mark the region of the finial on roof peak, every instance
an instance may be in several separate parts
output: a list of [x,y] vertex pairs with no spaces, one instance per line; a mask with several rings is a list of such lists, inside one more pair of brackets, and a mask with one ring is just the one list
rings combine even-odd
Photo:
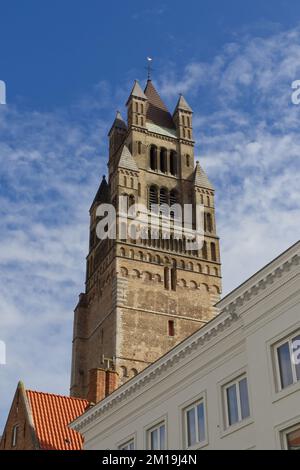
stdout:
[[151,66],[152,58],[148,56],[147,59],[147,81],[151,81],[151,73],[153,70]]

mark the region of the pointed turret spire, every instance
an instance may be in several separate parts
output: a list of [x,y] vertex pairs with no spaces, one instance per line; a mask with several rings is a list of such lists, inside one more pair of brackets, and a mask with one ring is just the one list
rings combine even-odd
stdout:
[[135,80],[133,87],[126,104],[126,106],[132,97],[137,98],[144,99],[142,100],[147,100],[147,98],[141,88],[137,80]]
[[103,175],[102,180],[99,186],[98,190],[94,199],[91,208],[96,203],[110,203],[110,191],[108,183],[107,183],[105,175]]
[[180,95],[177,104],[175,108],[174,113],[175,114],[177,110],[180,110],[178,109],[192,113],[193,112],[191,108],[188,104],[183,95],[181,93]]
[[127,130],[127,125],[123,118],[122,117],[120,112],[118,110],[116,113],[116,116],[111,128],[108,134],[108,136],[110,136],[113,129],[115,128],[125,130]]
[[194,174],[194,182],[195,186],[196,186],[207,189],[214,190],[214,188],[210,182],[206,174],[200,165],[199,161],[197,161],[196,164],[196,166]]
[[118,167],[121,168],[133,171],[139,171],[138,167],[127,145],[124,145],[121,152],[118,164]]

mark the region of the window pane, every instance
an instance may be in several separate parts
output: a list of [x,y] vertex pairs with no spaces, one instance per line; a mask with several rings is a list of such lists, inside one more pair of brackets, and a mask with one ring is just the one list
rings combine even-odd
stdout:
[[163,424],[160,428],[160,450],[164,450],[165,448],[165,427]]
[[248,392],[247,379],[245,378],[239,382],[239,386],[241,405],[241,418],[244,419],[248,418],[250,416],[249,399]]
[[233,385],[228,388],[227,389],[227,399],[228,413],[228,417],[229,425],[233,425],[239,421],[238,412],[237,396],[236,391],[236,385]]
[[287,434],[287,445],[289,450],[300,450],[300,428]]
[[120,447],[120,450],[134,450],[134,441],[131,441],[125,444]]
[[152,431],[150,435],[151,435],[151,449],[153,450],[157,450],[159,449],[158,444],[158,430],[156,429]]
[[285,343],[277,349],[279,367],[280,371],[281,387],[284,388],[292,384],[293,382],[293,376],[291,362],[289,347],[289,343]]
[[296,375],[298,382],[300,379],[300,335],[299,335],[293,339],[292,342],[293,357],[296,371]]
[[196,436],[195,417],[195,408],[191,408],[193,409],[188,410],[186,414],[187,418],[187,422],[188,446],[189,447],[195,444],[196,444]]
[[201,443],[204,439],[205,441],[205,421],[204,408],[204,404],[202,403],[197,406],[198,428],[199,443],[200,441]]

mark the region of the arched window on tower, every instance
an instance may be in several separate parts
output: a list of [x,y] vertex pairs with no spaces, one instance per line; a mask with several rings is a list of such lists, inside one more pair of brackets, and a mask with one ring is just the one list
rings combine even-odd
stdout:
[[212,227],[212,217],[210,213],[207,213],[206,216],[207,219],[206,228],[208,232],[212,232],[213,228]]
[[170,282],[169,275],[169,269],[170,268],[166,267],[164,269],[164,286],[167,291],[169,288],[169,280]]
[[149,193],[148,206],[149,210],[151,210],[152,205],[157,204],[158,204],[158,191],[157,187],[152,185],[149,189]]
[[217,260],[216,255],[216,247],[215,243],[211,243],[211,257],[212,261],[216,261]]
[[160,188],[160,204],[167,204],[169,203],[168,190],[165,188]]
[[165,148],[161,148],[160,151],[160,171],[164,173],[167,173],[167,150]]
[[157,147],[155,145],[151,145],[150,148],[150,166],[151,170],[157,170]]
[[138,154],[141,155],[142,151],[142,144],[139,140],[138,145]]
[[176,267],[173,267],[171,270],[171,289],[174,291],[176,291],[177,279],[177,274]]
[[171,189],[170,196],[170,205],[172,205],[178,203],[178,194],[177,190],[173,189],[172,191]]
[[135,106],[135,111],[138,112],[138,104],[136,101]]
[[202,251],[202,255],[203,259],[207,259],[207,243],[205,240],[203,243]]
[[186,157],[186,166],[189,167],[190,167],[190,155],[187,154]]
[[171,175],[177,176],[177,152],[172,150],[170,154],[170,171]]
[[128,203],[129,207],[135,204],[135,199],[134,195],[130,195],[129,198],[129,199]]
[[[179,203],[179,198],[177,190],[174,189],[170,191],[170,206],[172,207],[174,205]],[[179,211],[177,207],[176,210],[172,210],[170,213],[171,218],[173,219],[180,220],[182,215],[180,211]]]
[[169,201],[169,194],[167,189],[165,188],[160,188],[159,199],[160,209],[161,207],[160,213],[165,216],[167,217],[168,216],[169,208],[167,207],[163,207],[161,208],[162,205],[167,205],[168,207]]

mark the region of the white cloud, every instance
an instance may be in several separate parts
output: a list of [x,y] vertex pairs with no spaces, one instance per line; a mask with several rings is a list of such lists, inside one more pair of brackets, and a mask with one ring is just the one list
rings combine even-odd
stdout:
[[[0,211],[1,222],[0,241],[0,339],[6,340],[8,365],[0,367],[0,413],[3,425],[18,379],[23,379],[28,387],[67,394],[69,380],[73,307],[84,284],[84,261],[87,249],[88,231],[88,210],[98,183],[106,165],[106,134],[113,116],[116,100],[124,102],[130,88],[113,91],[107,83],[100,83],[91,95],[83,98],[68,112],[57,111],[52,113],[23,112],[11,107],[0,109],[0,166],[1,170]],[[220,235],[225,293],[232,289],[299,238],[300,202],[300,139],[298,129],[300,107],[292,106],[290,98],[292,81],[300,78],[300,32],[296,30],[276,33],[264,38],[240,38],[224,47],[223,51],[209,63],[189,63],[179,80],[177,70],[171,66],[157,85],[166,99],[176,101],[178,92],[183,92],[194,109],[195,136],[198,143],[196,154],[216,186],[218,231]]]

